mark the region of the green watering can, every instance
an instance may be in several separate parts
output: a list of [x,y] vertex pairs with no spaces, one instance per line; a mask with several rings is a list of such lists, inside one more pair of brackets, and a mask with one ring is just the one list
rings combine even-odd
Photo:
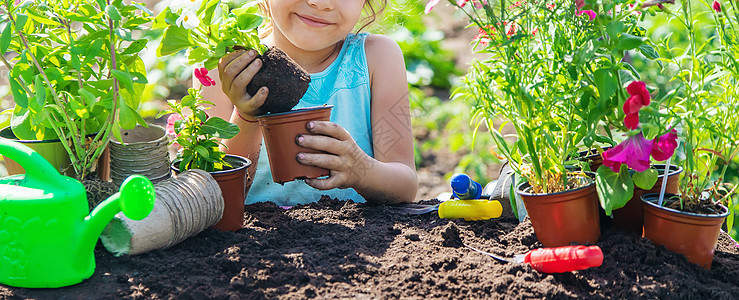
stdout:
[[16,287],[37,288],[53,288],[76,284],[90,277],[95,269],[94,248],[99,236],[107,224],[120,210],[129,218],[137,221],[145,218],[151,211],[154,205],[155,193],[152,183],[146,177],[135,175],[128,177],[122,184],[119,192],[105,200],[88,215],[88,206],[85,189],[80,181],[61,175],[40,155],[25,145],[7,140],[0,140],[0,154],[17,162],[26,169],[26,174],[0,178],[0,283]]

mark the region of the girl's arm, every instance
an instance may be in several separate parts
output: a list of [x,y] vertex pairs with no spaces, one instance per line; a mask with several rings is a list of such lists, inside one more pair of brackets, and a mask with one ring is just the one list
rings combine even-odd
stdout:
[[223,142],[226,147],[225,153],[239,155],[247,158],[253,163],[249,170],[249,176],[253,178],[257,163],[262,139],[261,131],[255,116],[255,112],[264,102],[268,93],[267,88],[263,87],[252,97],[246,93],[246,87],[256,73],[261,67],[261,62],[254,59],[256,54],[252,51],[237,50],[223,57],[219,63],[218,76],[214,79],[222,90],[208,89],[208,93],[203,94],[204,98],[216,104],[216,108],[225,107],[234,107],[230,112],[217,109],[218,114],[227,114],[222,117],[239,126],[240,130],[239,134],[234,137]]
[[388,204],[414,201],[417,190],[417,180],[413,152],[413,139],[411,127],[406,73],[402,53],[396,42],[382,35],[370,35],[365,44],[371,84],[372,101],[371,116],[374,158],[368,156],[358,147],[346,130],[332,122],[310,122],[308,130],[317,136],[299,138],[298,143],[302,146],[326,151],[336,155],[299,154],[298,159],[302,164],[317,165],[331,169],[331,176],[326,179],[307,179],[306,183],[318,189],[343,188],[352,187],[369,202],[379,204]]

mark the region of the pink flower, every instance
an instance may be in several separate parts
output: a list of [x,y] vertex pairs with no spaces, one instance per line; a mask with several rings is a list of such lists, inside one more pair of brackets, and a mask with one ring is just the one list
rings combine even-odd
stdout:
[[658,161],[664,161],[670,158],[673,154],[678,145],[677,140],[677,136],[676,132],[673,128],[671,131],[657,138],[653,142],[653,147],[651,151],[651,154],[654,159]]
[[594,20],[597,16],[597,14],[592,10],[582,10],[580,11],[579,11],[575,14],[578,16],[585,14],[588,15],[590,21]]
[[638,113],[641,108],[650,104],[651,96],[646,88],[646,84],[641,81],[634,81],[627,86],[627,91],[631,96],[626,101],[623,106],[623,110],[626,115],[624,122],[625,126],[630,129],[636,129],[639,124],[639,118]]
[[585,5],[584,0],[576,0],[575,3],[576,3],[576,7],[578,11]]
[[440,0],[430,0],[425,7],[424,13],[426,14],[430,13],[430,12],[433,8],[435,6],[438,4],[439,4]]
[[[482,8],[483,4],[487,5],[487,0],[472,0],[473,4],[474,7],[478,9]],[[457,5],[460,7],[464,7],[469,0],[457,0]]]
[[208,75],[208,70],[205,68],[195,68],[194,73],[195,76],[200,82],[203,86],[212,86],[216,84],[214,80]]
[[640,172],[647,170],[650,166],[650,154],[652,150],[653,141],[645,139],[641,132],[637,134],[629,137],[625,141],[611,149],[607,150],[602,154],[603,158],[603,165],[611,168],[614,172],[618,173],[622,164],[626,163],[628,167]]
[[718,1],[714,0],[712,4],[712,8],[718,13],[721,13],[722,9],[721,11],[721,5]]
[[176,133],[175,130],[174,125],[175,127],[175,122],[183,119],[179,114],[173,113],[168,116],[167,120],[167,124],[165,128],[166,130],[166,134],[170,136],[174,137]]

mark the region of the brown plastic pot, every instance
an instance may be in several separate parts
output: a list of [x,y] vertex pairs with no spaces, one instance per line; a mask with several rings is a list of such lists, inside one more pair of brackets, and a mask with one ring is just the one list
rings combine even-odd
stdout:
[[[644,205],[644,236],[654,244],[663,246],[670,251],[684,255],[687,260],[704,268],[710,270],[722,223],[729,214],[728,208],[721,205],[722,213],[711,215],[684,212],[669,208],[658,206],[659,193],[651,193],[642,195],[641,199]],[[674,194],[665,194],[665,203],[671,203],[677,201],[674,197],[679,197]]]
[[[230,164],[233,168],[226,170],[213,172],[209,172],[219,185],[223,196],[224,204],[223,215],[213,228],[223,231],[237,231],[243,228],[244,212],[244,202],[252,179],[248,177],[247,172],[248,167],[252,164],[249,159],[235,155],[227,154],[224,160]],[[179,160],[175,160],[170,167],[179,175]]]
[[325,106],[297,109],[282,113],[262,115],[257,117],[261,127],[269,160],[273,181],[277,183],[283,183],[298,179],[316,178],[329,175],[329,170],[301,164],[297,161],[296,155],[301,152],[308,153],[323,153],[319,151],[302,147],[296,145],[296,137],[301,134],[309,134],[306,128],[307,121],[329,121],[332,105]]
[[534,194],[527,192],[530,188],[529,183],[525,182],[517,187],[516,191],[522,198],[538,240],[546,247],[555,247],[569,245],[573,242],[580,244],[595,244],[600,236],[600,229],[598,208],[599,203],[594,181],[588,178],[578,177],[588,181],[587,185],[579,188],[562,192],[545,194]]
[[[661,188],[664,175],[665,164],[656,164],[651,167],[656,169],[660,173],[654,186],[649,190],[642,189],[635,186],[633,196],[623,208],[613,210],[613,228],[633,235],[642,236],[643,232],[644,208],[641,200],[641,196],[648,193],[659,193]],[[665,192],[674,194],[678,192],[679,177],[681,172],[683,171],[682,167],[675,165],[670,165]]]

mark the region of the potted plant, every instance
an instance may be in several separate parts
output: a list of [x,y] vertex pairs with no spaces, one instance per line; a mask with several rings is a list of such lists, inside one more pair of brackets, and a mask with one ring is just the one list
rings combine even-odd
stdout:
[[[736,3],[724,8],[716,1],[699,7],[691,5],[690,0],[681,4],[679,15],[666,11],[670,16],[680,20],[691,46],[684,56],[669,56],[667,61],[678,68],[673,78],[681,85],[672,93],[674,97],[668,104],[670,109],[668,119],[675,125],[680,143],[676,163],[684,168],[684,174],[680,180],[677,194],[661,193],[641,196],[644,203],[644,236],[655,244],[664,245],[667,249],[684,255],[690,261],[706,269],[710,269],[721,226],[727,216],[733,216],[731,200],[737,188],[724,181],[728,165],[739,153],[739,126],[734,115],[739,107],[739,94],[737,90],[737,80],[739,73],[739,66],[735,60],[737,50],[731,41],[739,37],[735,31],[728,29],[738,25]],[[697,28],[714,28],[720,39],[699,39],[696,35]],[[713,24],[689,21],[706,12],[714,13]],[[672,55],[675,51],[666,44],[664,53]],[[734,220],[729,217],[729,227]]]
[[[7,13],[0,15],[0,51],[3,55],[3,63],[9,70],[9,80],[15,106],[3,112],[11,115],[9,127],[3,130],[3,138],[44,142],[36,143],[48,148],[47,141],[58,141],[56,148],[64,149],[64,154],[59,154],[58,150],[40,151],[59,171],[84,179],[107,147],[111,134],[120,140],[120,130],[133,128],[137,124],[146,124],[136,111],[146,80],[144,63],[138,54],[148,44],[146,39],[136,37],[135,32],[143,29],[150,20],[150,11],[138,3],[127,4],[121,1],[63,0],[37,1],[0,1],[0,8]],[[71,163],[71,167],[54,160],[54,156]]]
[[[602,86],[609,84],[610,74],[618,70],[617,65],[598,68],[605,63],[592,58],[600,46],[593,43],[598,40],[595,12],[581,12],[574,2],[552,4],[517,1],[483,1],[467,6],[465,1],[448,1],[465,13],[480,32],[473,42],[478,51],[490,55],[489,59],[474,63],[465,79],[466,87],[455,91],[456,96],[472,97],[476,100],[475,113],[484,118],[495,140],[498,152],[507,158],[512,168],[523,181],[515,190],[522,197],[538,239],[547,247],[568,245],[573,242],[584,244],[597,242],[600,235],[597,194],[592,174],[571,170],[568,157],[574,155],[582,144],[592,145],[597,135],[597,127],[605,109],[590,109],[591,98],[599,99],[601,105],[607,105],[617,90],[609,85],[608,95]],[[511,145],[501,133],[503,127],[511,125],[516,130],[515,141]],[[494,120],[505,119],[500,127],[494,126]],[[594,76],[593,67],[598,71]]]
[[219,0],[200,0],[181,5],[170,6],[158,15],[154,23],[154,28],[165,28],[163,39],[157,51],[159,55],[170,55],[186,49],[189,62],[196,66],[196,75],[202,84],[208,86],[212,83],[205,79],[208,71],[215,68],[219,59],[229,52],[240,49],[254,49],[263,63],[260,70],[251,81],[246,90],[250,95],[254,95],[262,86],[266,86],[270,92],[259,112],[261,115],[259,119],[266,145],[274,181],[282,183],[298,178],[314,178],[328,174],[327,170],[299,164],[295,159],[283,159],[284,154],[293,157],[300,151],[315,152],[311,150],[295,146],[294,139],[298,134],[307,133],[305,126],[306,122],[312,120],[328,120],[329,107],[291,110],[298,102],[306,91],[310,82],[310,75],[279,49],[274,47],[268,49],[265,45],[261,44],[258,29],[264,20],[258,13],[257,1],[247,2],[244,6],[232,9],[225,3]]
[[[175,120],[167,130],[173,132],[175,136],[173,143],[177,143],[181,148],[171,166],[172,170],[178,173],[190,169],[200,169],[210,173],[219,184],[223,197],[224,203],[223,216],[213,228],[226,231],[236,231],[242,228],[244,200],[248,191],[249,181],[247,174],[247,168],[251,165],[251,161],[241,156],[226,154],[220,150],[221,143],[219,139],[230,139],[240,132],[238,126],[218,117],[209,117],[206,112],[208,108],[204,106],[207,101],[203,100],[200,94],[200,89],[190,88],[187,95],[178,102],[174,100],[167,101],[172,110],[164,110],[158,115],[173,114]],[[189,110],[190,114],[185,113]]]

